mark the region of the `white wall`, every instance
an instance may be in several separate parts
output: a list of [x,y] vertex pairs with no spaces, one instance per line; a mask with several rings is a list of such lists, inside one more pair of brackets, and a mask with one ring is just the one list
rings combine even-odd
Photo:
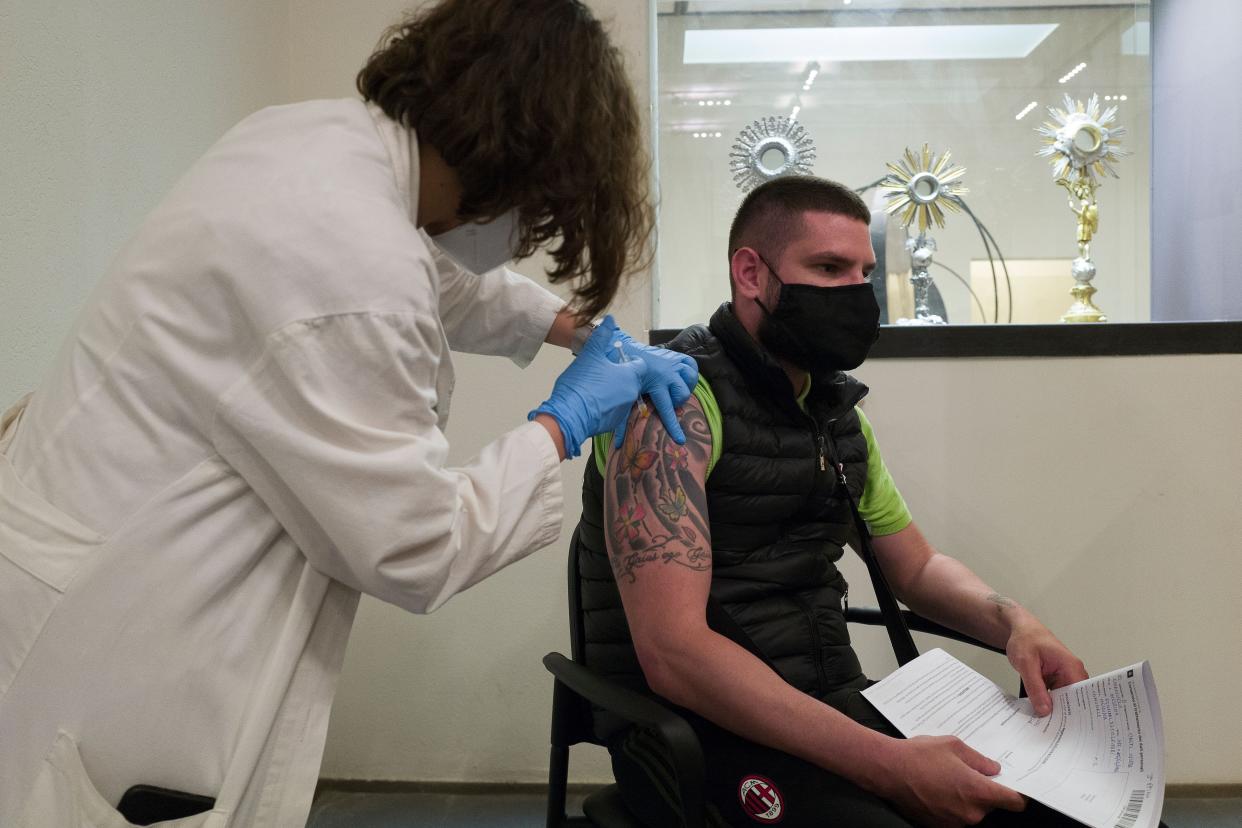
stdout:
[[[1169,736],[1170,782],[1242,782],[1242,724],[1216,721],[1242,679],[1238,658],[1239,609],[1242,447],[1236,413],[1242,405],[1242,356],[1128,359],[889,361],[867,365],[861,373],[874,389],[868,409],[900,485],[934,542],[968,560],[996,586],[1037,608],[1096,671],[1150,657],[1160,684]],[[105,262],[182,169],[236,118],[268,101],[347,94],[356,68],[401,4],[388,0],[343,5],[321,0],[288,0],[288,4],[114,2],[104,11],[75,4],[0,1],[0,130],[6,150],[0,168],[0,397],[10,399],[37,379]],[[323,774],[330,777],[536,782],[545,776],[550,683],[538,660],[549,649],[566,650],[564,567],[569,522],[560,542],[465,594],[431,617],[414,617],[369,599],[362,602],[333,716]],[[462,357],[450,436],[461,459],[538,403],[566,358],[549,350],[523,373],[503,361]],[[646,90],[646,20],[635,0],[597,0],[602,15],[626,15],[614,26],[640,88]],[[618,315],[636,333],[647,325],[647,285],[637,284]],[[882,640],[865,637],[863,659],[877,674],[887,667]],[[584,462],[563,466],[571,522]],[[575,773],[578,780],[603,779],[607,762],[594,750]],[[861,567],[850,567],[857,593],[864,593]]]
[[247,113],[283,98],[286,85],[284,4],[241,0],[181,0],[175,3],[117,0],[105,3],[74,0],[0,0],[0,267],[0,407],[32,386],[42,375],[81,304],[115,252],[178,177],[223,132]]
[[[874,389],[867,407],[889,464],[922,527],[941,548],[966,560],[993,586],[1031,606],[1097,672],[1150,658],[1161,692],[1167,732],[1170,783],[1242,783],[1242,726],[1235,717],[1222,719],[1242,678],[1238,652],[1242,611],[1237,600],[1242,510],[1237,509],[1242,449],[1236,414],[1242,407],[1242,355],[1119,359],[876,361],[859,373]],[[561,542],[457,598],[436,615],[419,619],[373,601],[364,601],[350,646],[323,770],[325,777],[539,782],[545,769],[549,684],[537,659],[550,649],[566,650],[563,564],[569,526]],[[532,388],[550,380],[560,360],[546,354],[525,373],[466,360],[456,410],[478,421],[450,434],[462,456],[501,420],[519,417]],[[882,633],[859,635],[864,664],[877,676],[893,666]],[[1016,687],[1003,658],[950,648],[1007,687]],[[846,564],[855,603],[864,604],[869,591],[864,568],[853,559]],[[607,767],[594,749],[586,749],[578,780],[601,780]],[[580,484],[581,460],[564,468],[571,503]]]
[[[1031,606],[1097,673],[1149,658],[1159,685],[1167,737],[1168,780],[1174,783],[1242,783],[1242,722],[1229,714],[1242,671],[1238,657],[1242,612],[1237,598],[1242,569],[1242,510],[1238,509],[1242,469],[1242,435],[1237,414],[1242,408],[1242,354],[1190,357],[875,361],[858,372],[873,390],[868,406],[885,458],[921,526],[941,549],[963,558],[996,588]],[[973,660],[1009,687],[1004,660],[991,655]],[[852,585],[866,583],[865,571],[855,564],[849,573]]]

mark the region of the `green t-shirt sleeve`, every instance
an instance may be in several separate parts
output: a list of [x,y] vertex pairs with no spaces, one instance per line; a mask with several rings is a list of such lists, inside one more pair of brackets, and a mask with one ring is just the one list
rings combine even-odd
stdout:
[[907,527],[912,521],[912,517],[885,464],[879,450],[871,424],[861,409],[855,407],[867,443],[868,455],[868,469],[866,485],[859,503],[859,512],[870,528],[873,535],[880,536],[893,534]]
[[[706,379],[701,376],[692,392],[702,407],[712,440],[711,451],[705,475],[710,476],[711,472],[722,453],[722,417],[718,404]],[[614,433],[596,435],[593,439],[593,458],[602,477],[605,471],[607,457],[612,450]]]

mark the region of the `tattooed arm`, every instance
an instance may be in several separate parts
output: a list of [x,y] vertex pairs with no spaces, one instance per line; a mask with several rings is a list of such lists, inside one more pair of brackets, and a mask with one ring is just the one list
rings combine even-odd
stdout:
[[[751,653],[706,626],[705,611],[711,578],[711,543],[704,487],[712,440],[699,402],[693,396],[680,415],[688,441],[682,448],[671,442],[658,418],[636,409],[631,418],[624,445],[610,457],[605,472],[605,513],[608,550],[641,666],[654,692],[750,740],[799,756],[917,812],[944,791],[972,792],[971,806],[978,809],[979,803],[1021,805],[1021,797],[995,785],[951,752],[969,748],[909,740],[896,740],[862,726],[837,711],[790,686]],[[946,806],[932,809],[936,814],[963,813]]]
[[1048,690],[1088,678],[1084,664],[1030,612],[1013,600],[996,592],[960,561],[936,551],[913,522],[900,532],[873,538],[874,550],[897,596],[911,608],[924,616],[1006,650],[1007,657],[1020,675],[1038,714],[1045,715],[1051,711],[1051,699]]
[[609,557],[617,582],[623,586],[636,584],[642,569],[680,568],[687,570],[685,578],[673,577],[674,582],[692,585],[706,603],[706,585],[710,583],[711,559],[705,492],[706,471],[711,452],[711,435],[699,401],[692,396],[679,417],[688,440],[683,446],[672,441],[659,418],[650,417],[650,406],[638,406],[632,413],[624,444],[610,455],[605,471],[606,487],[604,502]]

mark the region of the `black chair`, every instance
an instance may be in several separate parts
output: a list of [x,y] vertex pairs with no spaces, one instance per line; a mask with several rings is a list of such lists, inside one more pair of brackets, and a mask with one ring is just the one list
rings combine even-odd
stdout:
[[[566,812],[569,747],[584,743],[600,745],[592,726],[591,705],[595,705],[636,726],[649,728],[663,740],[675,774],[685,828],[699,828],[705,824],[703,797],[704,763],[699,741],[688,723],[658,700],[625,688],[599,674],[584,663],[585,644],[578,562],[580,530],[575,530],[570,546],[568,570],[568,589],[572,661],[556,651],[546,655],[542,661],[554,678],[546,828],[576,828],[581,825],[602,828],[649,828],[626,809],[617,784],[611,784],[589,795],[583,803],[584,817],[569,817]],[[901,611],[910,630],[932,634],[978,646],[999,654],[1005,652],[906,610]],[[849,607],[846,612],[846,622],[884,626],[880,609]]]

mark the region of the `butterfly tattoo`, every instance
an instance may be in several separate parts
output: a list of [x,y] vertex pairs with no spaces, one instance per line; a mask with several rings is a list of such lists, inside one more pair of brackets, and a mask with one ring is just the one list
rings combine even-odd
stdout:
[[668,521],[676,521],[685,516],[688,510],[686,490],[679,486],[675,491],[669,494],[662,494],[656,508]]

